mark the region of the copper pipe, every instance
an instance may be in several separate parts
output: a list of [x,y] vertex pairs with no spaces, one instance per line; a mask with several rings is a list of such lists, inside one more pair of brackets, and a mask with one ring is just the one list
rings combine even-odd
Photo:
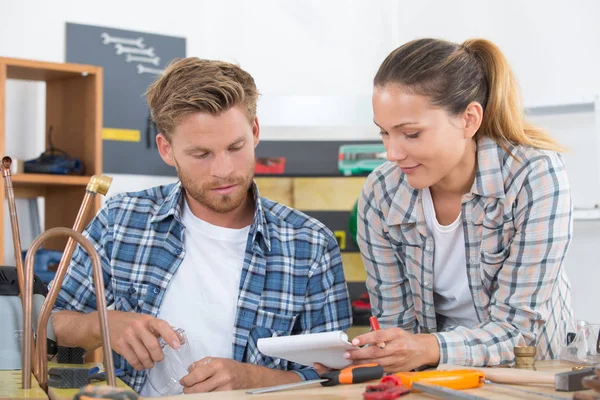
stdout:
[[23,295],[24,274],[23,271],[22,252],[20,238],[20,233],[16,209],[15,199],[11,177],[11,170],[12,159],[6,155],[2,160],[2,175],[5,181],[5,187],[8,203],[13,241],[14,252],[17,274],[17,278],[21,299]]
[[[93,282],[95,287],[97,311],[99,316],[103,348],[103,362],[108,385],[116,387],[116,381],[111,347],[103,279],[101,263],[98,254],[90,241],[80,233],[69,228],[60,227],[47,230],[35,239],[31,245],[25,261],[25,295],[24,299],[25,309],[23,328],[24,332],[32,332],[33,267],[35,253],[45,240],[55,237],[66,236],[73,238],[85,249],[91,260],[93,272]],[[24,335],[23,350],[23,389],[29,389],[31,385],[31,359],[33,340],[27,340],[31,335]],[[44,353],[39,361],[43,367],[39,372],[44,373],[36,377],[43,390],[47,391],[47,378],[47,359]],[[46,341],[45,337],[38,337],[38,345]],[[51,299],[46,298],[44,305]]]
[[[52,310],[68,269],[74,251],[76,247],[76,243],[73,238],[69,238],[59,264],[51,287],[41,308],[38,320],[36,338],[47,338],[47,326]],[[87,188],[83,201],[73,226],[75,232],[81,233],[84,227],[86,217],[97,193],[105,195],[108,191],[113,178],[105,176],[92,176]],[[47,376],[47,363],[44,363],[47,352],[47,344],[46,340],[40,340],[36,342],[35,353],[34,374],[37,376]]]

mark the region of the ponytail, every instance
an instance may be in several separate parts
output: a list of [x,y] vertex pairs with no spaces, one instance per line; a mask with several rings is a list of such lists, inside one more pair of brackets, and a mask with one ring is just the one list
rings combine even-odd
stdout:
[[543,130],[528,123],[525,118],[524,114],[520,89],[513,73],[505,57],[497,46],[488,40],[480,39],[466,40],[462,45],[468,53],[472,54],[477,60],[482,68],[488,87],[488,95],[481,127],[478,134],[486,136],[499,143],[506,141],[516,144],[526,145],[537,148],[551,150],[560,152],[566,150]]

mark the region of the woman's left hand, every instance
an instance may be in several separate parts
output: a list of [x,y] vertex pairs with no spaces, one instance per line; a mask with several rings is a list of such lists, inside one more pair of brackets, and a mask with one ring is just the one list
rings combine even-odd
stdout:
[[[392,372],[409,371],[423,365],[436,365],[439,363],[440,353],[439,344],[436,337],[430,334],[413,334],[398,328],[387,329],[370,332],[359,336],[353,339],[352,344],[359,346],[369,345],[370,346],[354,350],[350,350],[345,353],[345,357],[353,362],[353,364],[359,364],[376,363],[382,366],[386,372]],[[382,350],[377,343],[385,343],[385,347]]]

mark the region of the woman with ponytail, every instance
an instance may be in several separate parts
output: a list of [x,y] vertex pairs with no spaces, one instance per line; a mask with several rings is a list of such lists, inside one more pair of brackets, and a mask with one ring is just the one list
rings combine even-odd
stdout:
[[572,208],[569,183],[560,152],[563,148],[543,131],[528,124],[525,120],[518,85],[502,52],[488,40],[476,39],[457,44],[435,39],[420,39],[408,43],[393,51],[381,65],[374,79],[373,104],[374,122],[380,129],[388,161],[370,174],[359,200],[358,238],[365,267],[373,314],[378,318],[382,329],[356,337],[353,344],[370,346],[348,352],[347,357],[355,363],[377,362],[388,371],[400,371],[444,363],[470,366],[509,365],[514,363],[514,346],[536,346],[538,360],[557,357],[557,324],[572,317],[570,302],[570,286],[564,271],[563,261],[572,236]]

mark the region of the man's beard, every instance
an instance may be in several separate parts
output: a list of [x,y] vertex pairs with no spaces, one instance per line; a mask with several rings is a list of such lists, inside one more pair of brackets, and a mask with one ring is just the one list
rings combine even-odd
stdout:
[[[200,185],[193,182],[193,180],[180,169],[178,169],[178,174],[184,188],[189,196],[190,196],[200,204],[212,211],[219,213],[228,213],[240,207],[245,200],[253,180],[253,173],[243,176],[233,176],[227,179],[210,181]],[[232,193],[223,195],[213,192],[213,189],[221,187],[231,186],[232,185],[237,185]]]

